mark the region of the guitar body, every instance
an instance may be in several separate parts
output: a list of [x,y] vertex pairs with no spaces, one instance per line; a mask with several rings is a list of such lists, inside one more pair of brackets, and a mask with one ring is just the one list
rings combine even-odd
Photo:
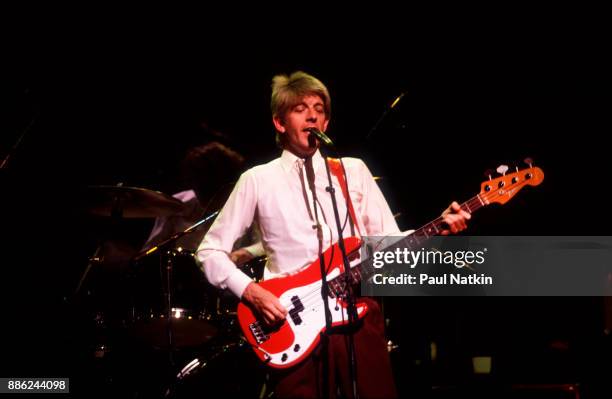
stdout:
[[[258,283],[264,288],[276,295],[288,311],[286,319],[281,325],[271,329],[265,326],[262,318],[255,314],[249,306],[242,302],[238,305],[237,314],[239,324],[245,337],[259,358],[273,368],[287,368],[299,363],[313,351],[319,342],[320,334],[326,328],[324,304],[321,294],[321,277],[319,260],[318,259],[298,273],[289,276],[271,279]],[[325,264],[330,265],[326,276],[327,282],[344,272],[343,260],[339,246],[335,244],[324,252]],[[329,296],[328,301],[334,327],[347,324],[348,318],[346,302]],[[353,253],[359,249],[361,242],[356,236],[343,240],[347,253]],[[367,312],[367,305],[363,303],[356,303],[358,317],[362,318]]]

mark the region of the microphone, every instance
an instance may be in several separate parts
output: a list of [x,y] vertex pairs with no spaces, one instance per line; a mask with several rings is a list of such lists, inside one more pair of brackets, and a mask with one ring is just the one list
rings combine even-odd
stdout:
[[319,140],[321,142],[327,146],[333,148],[335,147],[333,142],[325,133],[314,127],[310,127],[305,129],[307,131],[316,136]]

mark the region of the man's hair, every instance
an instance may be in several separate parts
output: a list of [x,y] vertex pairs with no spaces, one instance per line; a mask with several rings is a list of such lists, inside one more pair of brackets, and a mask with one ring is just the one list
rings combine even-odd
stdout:
[[218,142],[212,142],[205,145],[194,147],[189,150],[183,160],[181,166],[183,179],[188,186],[193,189],[200,195],[204,196],[213,194],[222,186],[236,181],[244,166],[244,159],[242,155]]
[[[302,98],[307,95],[318,95],[323,101],[325,114],[328,121],[331,115],[331,99],[327,87],[319,80],[313,76],[301,71],[296,71],[289,76],[282,74],[274,76],[272,82],[271,109],[272,115],[283,120],[287,112],[292,108],[301,102]],[[282,147],[281,135],[277,131],[276,138],[277,144]]]

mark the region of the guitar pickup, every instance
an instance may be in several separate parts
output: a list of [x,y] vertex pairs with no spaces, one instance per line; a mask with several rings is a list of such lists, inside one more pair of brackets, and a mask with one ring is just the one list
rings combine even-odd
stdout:
[[304,310],[304,307],[300,300],[298,296],[292,296],[291,300],[293,304],[293,308],[289,311],[290,316],[296,326],[302,323],[302,320],[299,314],[301,312]]

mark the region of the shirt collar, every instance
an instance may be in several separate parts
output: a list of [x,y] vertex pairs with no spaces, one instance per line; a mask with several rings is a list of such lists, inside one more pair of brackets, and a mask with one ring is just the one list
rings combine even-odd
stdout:
[[[300,166],[303,165],[303,159],[297,156],[291,152],[287,150],[283,150],[281,157],[281,164],[284,170],[288,172],[292,170],[299,161]],[[324,160],[318,148],[312,157],[313,161],[313,167],[316,172],[321,166],[324,166]]]

